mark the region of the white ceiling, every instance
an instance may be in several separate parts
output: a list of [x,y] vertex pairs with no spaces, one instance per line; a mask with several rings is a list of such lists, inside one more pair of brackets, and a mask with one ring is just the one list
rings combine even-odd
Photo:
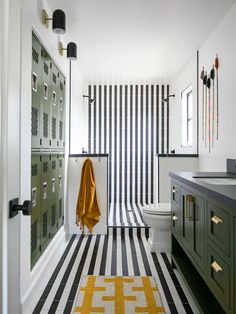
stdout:
[[140,82],[167,81],[184,65],[236,1],[236,0],[47,0],[52,9],[60,8],[65,11],[67,18],[67,35],[69,39],[75,41],[78,47],[78,63],[84,79],[90,83],[121,82]]

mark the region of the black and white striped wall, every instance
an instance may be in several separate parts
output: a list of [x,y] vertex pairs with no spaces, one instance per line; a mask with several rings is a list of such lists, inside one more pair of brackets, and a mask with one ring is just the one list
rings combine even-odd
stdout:
[[154,197],[154,157],[156,153],[167,153],[169,150],[169,103],[162,101],[169,93],[169,85],[88,85],[88,93],[91,98],[95,98],[94,102],[88,104],[88,149],[90,153],[109,153],[109,182],[110,190],[109,201],[112,203],[135,203],[146,204],[153,203]]

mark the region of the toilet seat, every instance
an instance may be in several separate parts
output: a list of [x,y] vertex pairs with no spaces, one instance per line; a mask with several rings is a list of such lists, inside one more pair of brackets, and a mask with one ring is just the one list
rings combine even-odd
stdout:
[[143,213],[146,214],[154,215],[169,216],[171,213],[171,204],[169,203],[159,203],[157,204],[151,204],[143,206],[142,209]]

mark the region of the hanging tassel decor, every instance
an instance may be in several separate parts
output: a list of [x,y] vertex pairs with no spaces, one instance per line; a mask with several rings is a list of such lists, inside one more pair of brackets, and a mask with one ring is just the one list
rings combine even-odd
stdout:
[[218,82],[219,74],[218,76],[219,63],[219,59],[217,53],[216,56],[215,61],[216,77],[216,81],[217,87],[216,85],[217,93],[216,91],[217,100],[216,117],[216,125],[217,123],[216,128],[217,126],[216,134],[216,138],[218,141],[219,137],[219,91],[218,86],[219,88]]
[[211,81],[210,76],[207,80],[208,96],[208,138],[209,144],[208,142],[209,146],[209,155],[211,152],[211,125],[210,121],[211,117],[211,108],[210,95]]
[[214,85],[215,86],[214,82],[215,78],[215,72],[214,63],[212,69],[210,73],[210,77],[212,80],[212,148],[214,144],[214,136],[215,120],[214,122],[215,118],[215,89]]
[[204,117],[204,130],[205,148],[207,145],[207,78],[208,80],[207,74],[205,74],[203,79],[203,83],[205,86],[205,100],[204,104],[205,108]]
[[203,66],[200,77],[202,81],[202,139],[204,142],[204,135],[205,131],[204,122],[204,116],[205,112],[204,114],[205,109],[204,104],[204,77],[205,73],[204,68]]

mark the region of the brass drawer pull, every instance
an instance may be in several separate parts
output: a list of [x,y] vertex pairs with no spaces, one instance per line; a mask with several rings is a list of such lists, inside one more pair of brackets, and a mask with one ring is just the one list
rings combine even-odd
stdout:
[[176,201],[176,190],[174,185],[172,188],[172,197],[173,201]]
[[173,217],[172,215],[172,220],[174,221],[178,220],[178,217],[174,215]]
[[215,272],[222,272],[223,270],[223,269],[215,260],[211,265],[211,266]]
[[195,199],[194,196],[190,195],[186,195],[185,198],[185,213],[186,219],[190,220],[188,221],[193,221],[194,219],[194,203]]
[[211,221],[215,224],[223,223],[223,220],[220,218],[216,216],[213,216],[211,219]]

